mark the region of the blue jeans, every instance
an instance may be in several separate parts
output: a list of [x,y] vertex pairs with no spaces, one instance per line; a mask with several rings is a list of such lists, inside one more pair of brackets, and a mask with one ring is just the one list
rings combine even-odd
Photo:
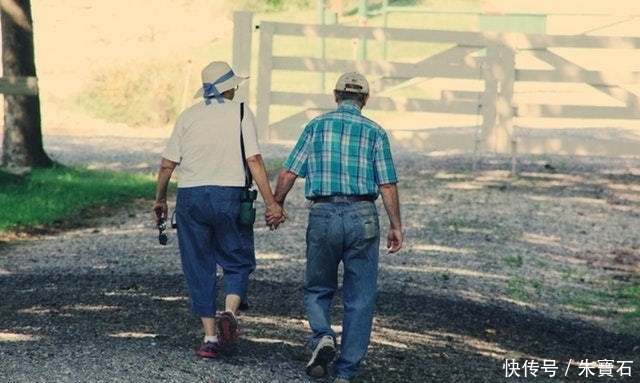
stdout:
[[238,225],[242,187],[202,186],[187,188],[178,188],[176,207],[176,218],[178,239],[183,271],[189,291],[191,311],[201,317],[214,317],[216,312],[216,273],[218,264],[222,267],[225,295],[233,294],[245,298],[250,274],[256,268],[253,227]]
[[344,305],[343,327],[339,357],[334,364],[334,370],[337,377],[351,379],[358,373],[360,361],[364,358],[370,341],[376,295],[380,235],[379,220],[375,204],[371,202],[356,202],[354,203],[316,203],[311,206],[306,236],[307,246],[307,259],[304,292],[307,317],[313,333],[309,344],[313,349],[324,335],[330,335],[335,339],[336,335],[331,326],[330,309],[331,303],[338,286],[338,269],[341,261],[344,271],[342,284]]

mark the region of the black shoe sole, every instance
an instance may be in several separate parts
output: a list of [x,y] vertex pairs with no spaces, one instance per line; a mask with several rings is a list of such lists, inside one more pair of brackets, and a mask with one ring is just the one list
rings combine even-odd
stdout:
[[306,368],[306,372],[310,377],[317,378],[322,378],[328,374],[328,364],[332,361],[335,356],[336,352],[333,347],[326,346],[319,350],[318,349],[316,356],[310,364]]

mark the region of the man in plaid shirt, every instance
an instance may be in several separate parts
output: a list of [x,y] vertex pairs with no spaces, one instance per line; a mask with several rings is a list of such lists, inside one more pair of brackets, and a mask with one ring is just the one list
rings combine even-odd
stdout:
[[362,115],[361,110],[369,99],[369,86],[365,77],[358,73],[344,73],[338,80],[334,92],[337,110],[321,115],[308,123],[285,163],[279,176],[275,194],[276,201],[282,204],[298,176],[306,178],[305,197],[313,202],[310,208],[307,231],[306,269],[304,292],[307,317],[313,333],[309,344],[313,352],[306,368],[307,374],[317,379],[328,374],[328,366],[336,356],[336,334],[332,329],[329,309],[338,285],[338,268],[341,261],[344,268],[343,286],[344,308],[343,328],[339,355],[333,364],[334,382],[349,382],[356,376],[369,344],[375,304],[380,236],[380,230],[375,201],[380,194],[390,223],[387,239],[388,253],[396,253],[403,245],[396,173],[386,132],[378,124]]

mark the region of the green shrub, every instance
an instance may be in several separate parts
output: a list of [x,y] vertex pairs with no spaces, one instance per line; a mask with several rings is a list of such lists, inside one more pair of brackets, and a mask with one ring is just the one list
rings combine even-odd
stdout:
[[76,104],[95,117],[104,119],[111,122],[125,123],[131,126],[161,126],[173,121],[179,112],[181,102],[180,97],[184,84],[179,83],[180,79],[185,79],[182,73],[185,69],[185,64],[168,60],[151,60],[138,63],[119,63],[98,71],[84,88],[81,93],[76,96]]

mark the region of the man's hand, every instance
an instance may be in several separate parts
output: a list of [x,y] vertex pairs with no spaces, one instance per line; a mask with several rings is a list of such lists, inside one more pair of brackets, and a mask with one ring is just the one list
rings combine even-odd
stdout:
[[401,249],[403,240],[402,229],[398,192],[396,183],[379,185],[379,187],[383,202],[385,208],[389,219],[390,227],[387,237],[387,245],[388,253],[395,253]]
[[402,234],[401,230],[390,229],[387,236],[387,245],[388,253],[396,253],[401,249],[403,241]]

